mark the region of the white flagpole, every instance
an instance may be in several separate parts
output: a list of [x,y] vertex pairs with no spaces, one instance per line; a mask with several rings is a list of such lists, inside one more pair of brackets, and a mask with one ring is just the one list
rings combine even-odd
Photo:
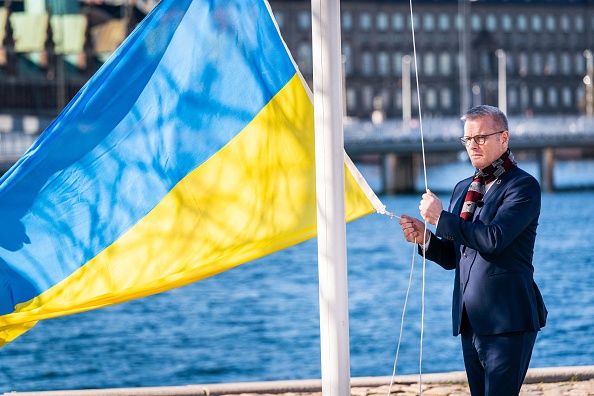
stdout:
[[350,365],[347,274],[346,257],[346,232],[344,186],[344,152],[342,114],[342,70],[340,40],[340,0],[312,0],[312,34],[316,167],[318,250],[319,284],[322,392],[323,396],[350,396]]

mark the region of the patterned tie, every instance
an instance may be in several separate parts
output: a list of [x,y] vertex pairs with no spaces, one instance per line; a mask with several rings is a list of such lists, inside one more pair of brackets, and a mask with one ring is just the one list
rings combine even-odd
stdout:
[[467,221],[472,221],[475,210],[477,206],[477,202],[481,200],[485,193],[487,184],[490,183],[501,176],[502,174],[516,166],[516,162],[513,155],[509,149],[501,156],[501,157],[482,170],[477,170],[466,194],[463,206],[460,215],[461,218]]

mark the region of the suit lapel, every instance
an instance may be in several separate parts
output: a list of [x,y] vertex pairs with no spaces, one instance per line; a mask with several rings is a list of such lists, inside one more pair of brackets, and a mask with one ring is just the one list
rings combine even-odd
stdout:
[[456,202],[455,203],[452,209],[452,213],[454,213],[459,216],[461,212],[466,194],[470,185],[472,182],[472,178],[469,178],[468,182],[462,184],[465,186],[464,188],[459,190],[455,196],[453,196],[453,202]]
[[496,179],[486,193],[483,198],[484,205],[480,208],[475,211],[475,216],[477,216],[481,213],[482,209],[487,203],[509,179],[512,174],[517,167],[501,175],[500,178]]

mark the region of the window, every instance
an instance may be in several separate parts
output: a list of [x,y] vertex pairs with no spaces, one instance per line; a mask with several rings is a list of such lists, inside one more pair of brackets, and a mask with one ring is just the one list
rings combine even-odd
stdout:
[[510,15],[506,14],[505,13],[502,17],[502,29],[506,32],[510,32],[512,29],[512,19]]
[[533,99],[535,107],[542,107],[544,103],[544,96],[542,88],[538,87],[536,87],[533,92]]
[[517,16],[517,29],[522,32],[526,31],[528,27],[527,19],[525,15],[521,14]]
[[489,52],[481,52],[480,55],[480,65],[482,73],[486,75],[489,75],[493,73],[491,61],[492,59],[492,54]]
[[533,74],[537,75],[541,75],[543,72],[544,67],[543,65],[543,61],[542,54],[538,52],[536,52],[532,54],[532,70]]
[[434,15],[430,13],[427,13],[423,15],[423,29],[428,32],[434,31],[435,29],[435,20]]
[[402,31],[404,28],[404,18],[402,14],[400,13],[396,13],[392,15],[392,28],[396,31]]
[[561,29],[565,32],[569,32],[570,28],[570,23],[569,18],[567,15],[563,14],[564,15],[561,15],[560,21]]
[[402,94],[401,90],[396,90],[394,93],[394,108],[397,109],[402,109]]
[[411,109],[418,109],[418,96],[417,91],[414,87],[411,91],[411,98],[410,96],[411,102]]
[[510,73],[513,73],[515,70],[515,65],[514,58],[513,54],[507,53],[506,54],[506,71]]
[[520,52],[518,57],[519,69],[519,75],[522,76],[526,76],[528,72],[528,55],[524,52]]
[[551,52],[547,52],[544,73],[547,75],[554,75],[558,74],[558,72],[557,59],[555,53]]
[[427,52],[425,56],[424,63],[424,73],[429,76],[432,76],[436,74],[436,61],[435,54],[431,52]]
[[548,105],[551,107],[557,107],[558,105],[558,93],[556,88],[554,87],[549,87],[548,90]]
[[540,32],[542,29],[542,20],[540,15],[533,15],[532,18],[532,30],[535,32]]
[[579,87],[578,87],[575,92],[576,103],[582,102],[585,94],[583,86]]
[[396,76],[400,76],[402,72],[402,60],[403,56],[401,52],[394,52],[392,55],[392,64],[393,74]]
[[350,12],[346,11],[342,13],[342,17],[341,26],[343,30],[348,31],[352,30],[353,21],[352,20],[352,15]]
[[346,98],[347,110],[350,111],[357,109],[357,93],[355,89],[353,88],[347,88],[346,91]]
[[471,27],[473,31],[479,31],[482,29],[480,16],[476,14],[472,14],[471,19]]
[[437,106],[437,94],[435,89],[431,88],[430,87],[427,91],[425,99],[426,99],[426,104],[429,109],[435,109]]
[[342,45],[342,49],[344,65],[345,74],[348,76],[352,74],[353,72],[352,48],[349,42],[344,42]]
[[514,87],[509,87],[507,91],[507,100],[509,108],[517,108],[518,106],[518,92],[516,88]]
[[378,64],[378,74],[383,77],[389,76],[390,72],[390,60],[387,52],[385,51],[380,51],[377,56]]
[[462,15],[459,14],[455,16],[455,26],[457,31],[461,31],[464,25],[464,19]]
[[491,32],[493,32],[497,30],[497,21],[496,16],[492,14],[488,14],[486,20],[486,29]]
[[571,89],[568,87],[564,87],[562,91],[562,105],[565,107],[571,107],[572,103],[571,96]]
[[452,106],[452,94],[451,89],[447,88],[442,88],[440,92],[440,97],[441,107],[445,109],[450,109]]
[[364,31],[368,31],[371,29],[372,25],[372,21],[371,14],[368,12],[363,12],[360,16],[360,29]]
[[566,75],[570,75],[571,73],[571,64],[570,55],[565,52],[561,54],[561,74]]
[[364,86],[362,89],[362,102],[363,108],[367,111],[368,111],[372,110],[373,106],[373,88],[369,86]]
[[450,19],[448,15],[444,13],[441,13],[438,18],[438,26],[439,30],[444,31],[449,31],[450,29]]
[[586,74],[585,59],[585,58],[582,52],[579,52],[575,54],[575,70],[576,74],[581,75],[582,75]]
[[526,85],[522,85],[520,88],[520,100],[521,108],[524,109],[528,109],[530,106],[529,94],[528,89]]
[[[415,32],[419,30],[420,26],[419,16],[417,13],[413,13],[414,24],[414,28]],[[412,24],[410,16],[409,14],[407,17],[407,26],[409,30],[411,29],[412,25]]]
[[311,74],[313,66],[312,65],[313,61],[312,56],[312,50],[311,45],[307,42],[303,42],[298,45],[297,54],[297,64],[299,68],[303,74]]
[[575,31],[580,32],[580,33],[584,31],[584,20],[582,15],[576,15],[575,20]]
[[441,75],[446,76],[447,76],[451,75],[452,69],[451,61],[451,57],[449,53],[447,52],[442,52],[439,57],[439,70]]
[[552,15],[548,15],[546,18],[546,23],[545,21],[547,31],[551,32],[555,32],[556,30],[556,21],[554,16]]
[[390,90],[386,88],[383,88],[380,93],[379,102],[379,109],[383,110],[389,108],[390,106]]
[[419,62],[416,64],[414,59],[411,55],[410,57],[410,67],[411,75],[414,76],[416,75],[418,69],[419,70],[423,70],[421,69],[422,65],[422,62],[420,58],[416,60]]
[[364,51],[362,55],[362,74],[365,76],[372,76],[374,72],[374,67],[373,56],[371,52],[367,51]]
[[381,31],[385,31],[388,30],[389,20],[388,15],[384,12],[379,12],[376,17],[376,25],[377,29]]
[[298,14],[298,25],[300,29],[305,30],[309,30],[311,27],[311,21],[310,14],[306,11],[300,11]]
[[280,29],[284,27],[284,13],[281,11],[275,11],[274,13],[273,11],[274,17],[275,19]]

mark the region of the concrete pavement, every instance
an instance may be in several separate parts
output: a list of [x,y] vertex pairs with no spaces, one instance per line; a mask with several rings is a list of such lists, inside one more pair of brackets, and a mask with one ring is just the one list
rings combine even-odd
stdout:
[[[20,396],[207,396],[230,395],[255,396],[270,395],[301,396],[321,396],[321,380],[300,380],[198,385],[133,388],[99,389],[28,392],[10,392],[3,395]],[[566,395],[571,396],[594,396],[594,366],[574,366],[568,367],[534,368],[529,370],[520,396]],[[446,373],[426,374],[422,375],[423,389],[422,394],[426,396],[463,396],[470,395],[464,371]],[[388,394],[391,377],[356,377],[351,379],[351,395],[356,396],[379,396]],[[389,395],[400,396],[411,396],[420,394],[419,375],[403,375],[395,377]]]

